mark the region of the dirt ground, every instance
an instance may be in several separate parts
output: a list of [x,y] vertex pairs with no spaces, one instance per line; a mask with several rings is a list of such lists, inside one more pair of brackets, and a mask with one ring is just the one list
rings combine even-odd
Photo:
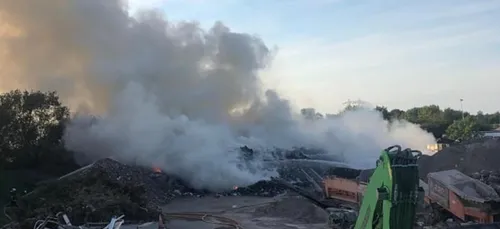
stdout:
[[[310,203],[306,200],[293,196],[287,195],[283,195],[272,198],[235,196],[215,198],[217,197],[190,198],[178,199],[165,206],[163,210],[166,213],[191,212],[202,212],[225,217],[232,219],[238,222],[243,229],[327,229],[326,223],[327,217],[325,212]],[[217,224],[213,224],[201,221],[175,220],[171,220],[165,226],[170,229],[213,229],[232,228]],[[157,224],[144,227],[146,229],[153,228],[157,228]]]

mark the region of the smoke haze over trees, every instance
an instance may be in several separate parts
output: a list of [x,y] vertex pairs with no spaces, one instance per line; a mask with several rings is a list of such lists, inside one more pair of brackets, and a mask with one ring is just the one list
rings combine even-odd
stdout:
[[[321,114],[311,109],[297,111],[293,109],[293,101],[284,100],[276,91],[263,88],[259,72],[272,63],[273,53],[260,38],[244,33],[236,33],[219,21],[206,31],[194,22],[170,22],[158,13],[150,10],[132,18],[118,0],[96,1],[22,1],[0,0],[0,25],[3,32],[0,38],[1,90],[28,89],[57,92],[58,98],[55,94],[14,92],[3,95],[8,103],[11,99],[24,109],[9,110],[12,106],[6,103],[2,107],[11,118],[0,127],[5,134],[2,151],[5,168],[14,164],[19,168],[34,168],[50,161],[51,152],[62,153],[60,159],[75,160],[81,164],[110,156],[129,163],[158,167],[167,172],[180,176],[195,187],[213,189],[241,186],[269,177],[268,171],[244,168],[250,166],[259,168],[260,164],[244,165],[235,150],[244,145],[257,149],[303,147],[321,148],[334,155],[343,155],[345,162],[354,167],[372,167],[381,149],[393,144],[398,144],[416,149],[425,149],[426,144],[435,142],[433,135],[440,136],[456,117],[456,111],[441,111],[435,107],[417,108],[406,111],[379,109],[382,113],[369,109],[352,107],[338,115]],[[30,101],[31,97],[36,98],[37,106],[24,108],[25,101]],[[28,118],[35,114],[48,119]],[[68,120],[69,108],[75,115]]]
[[[54,92],[26,91],[15,90],[0,95],[0,144],[0,165],[2,170],[34,169],[49,174],[60,175],[77,168],[74,159],[74,153],[64,148],[64,127],[70,122],[69,109],[60,102],[58,95]],[[448,134],[450,138],[465,138],[459,135],[453,137],[453,133],[460,134],[464,128],[469,132],[475,130],[489,130],[498,125],[497,121],[500,116],[499,112],[492,114],[484,114],[480,112],[474,116],[465,112],[463,121],[461,112],[449,108],[442,110],[432,104],[431,106],[417,107],[405,111],[396,109],[389,112],[386,108],[378,106],[375,109],[379,115],[389,121],[398,121],[415,112],[419,114],[435,114],[426,119],[418,116],[420,122],[416,123],[425,126],[431,126],[444,120],[449,124],[442,127]],[[346,107],[346,109],[336,114],[328,114],[324,115],[311,108],[302,109],[301,113],[306,120],[319,121],[323,119],[330,119],[356,112],[363,108]],[[95,122],[99,118],[90,119]],[[433,134],[438,135],[441,131]],[[446,116],[445,114],[455,114]],[[451,118],[446,121],[446,117]]]

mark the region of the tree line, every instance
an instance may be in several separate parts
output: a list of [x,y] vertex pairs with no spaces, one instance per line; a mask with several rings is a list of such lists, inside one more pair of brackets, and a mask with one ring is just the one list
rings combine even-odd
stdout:
[[[425,106],[411,108],[407,110],[395,109],[390,110],[386,107],[382,106],[377,106],[373,109],[379,112],[384,120],[388,121],[388,123],[400,120],[404,120],[418,125],[423,129],[431,133],[437,138],[447,138],[451,140],[467,140],[480,136],[482,131],[490,131],[500,126],[500,112],[490,114],[486,114],[480,111],[475,114],[464,112],[450,108],[443,109],[436,105],[429,105]],[[318,112],[313,108],[305,108],[301,110],[301,114],[307,119],[313,120],[334,117],[346,112],[362,109],[362,105],[354,105],[348,104],[337,114],[322,114]]]
[[375,109],[380,112],[385,120],[397,120],[402,119],[419,125],[424,129],[432,133],[437,138],[441,138],[445,136],[450,139],[455,140],[467,140],[471,138],[478,137],[482,131],[489,131],[499,127],[500,121],[500,112],[496,112],[491,114],[486,114],[480,111],[475,114],[460,111],[449,108],[442,109],[436,105],[427,105],[429,106],[417,107],[406,110],[394,109],[389,111],[386,107],[378,106]]
[[[52,174],[60,174],[76,168],[73,158],[73,154],[65,149],[63,140],[64,126],[70,119],[70,110],[62,104],[56,92],[26,91],[14,90],[0,95],[0,170],[23,169],[33,169]],[[382,106],[378,106],[374,109],[379,112],[383,118],[389,122],[397,120],[405,120],[419,125],[424,129],[432,133],[438,138],[445,136],[452,139],[464,139],[472,137],[474,132],[495,129],[500,122],[500,113],[486,114],[480,112],[472,114],[449,108],[442,109],[435,105],[422,106],[406,110],[396,109],[390,110]],[[310,108],[302,109],[302,114],[309,119],[327,118],[360,108],[356,106],[347,105],[339,114],[329,114],[323,115]]]

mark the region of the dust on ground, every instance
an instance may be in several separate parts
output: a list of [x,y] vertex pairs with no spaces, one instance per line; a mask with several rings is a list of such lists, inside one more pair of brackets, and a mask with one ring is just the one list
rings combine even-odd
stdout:
[[[265,197],[231,196],[217,198],[213,197],[191,198],[176,199],[162,208],[165,213],[174,212],[205,212],[230,218],[239,222],[242,227],[246,229],[326,229],[327,215],[320,209],[301,197],[295,196],[291,194],[286,194],[271,198]],[[221,225],[213,224],[197,221],[171,220],[166,226],[172,229],[210,229],[221,228]]]
[[307,224],[316,223],[325,223],[328,216],[326,212],[322,209],[312,204],[307,200],[302,197],[298,196],[284,196],[281,200],[270,203],[267,205],[257,207],[253,213],[253,216],[258,217],[267,217],[288,218],[292,217],[295,221]]

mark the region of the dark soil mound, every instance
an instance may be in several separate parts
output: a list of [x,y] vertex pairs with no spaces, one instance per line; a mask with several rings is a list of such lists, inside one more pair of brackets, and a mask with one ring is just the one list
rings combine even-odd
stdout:
[[427,173],[452,169],[456,169],[466,174],[470,174],[484,170],[494,170],[498,169],[500,162],[500,139],[486,139],[483,141],[466,144],[452,145],[431,156],[423,156],[419,161],[420,178],[426,180]]
[[43,184],[32,192],[18,199],[18,206],[7,209],[8,214],[16,221],[20,223],[22,228],[32,228],[36,220],[55,215],[59,212],[65,212],[74,224],[78,225],[88,222],[102,222],[108,221],[114,216],[125,215],[127,221],[147,221],[157,219],[160,212],[159,205],[165,203],[183,188],[178,182],[164,174],[152,172],[152,169],[124,165],[111,159],[104,159],[60,178]]

